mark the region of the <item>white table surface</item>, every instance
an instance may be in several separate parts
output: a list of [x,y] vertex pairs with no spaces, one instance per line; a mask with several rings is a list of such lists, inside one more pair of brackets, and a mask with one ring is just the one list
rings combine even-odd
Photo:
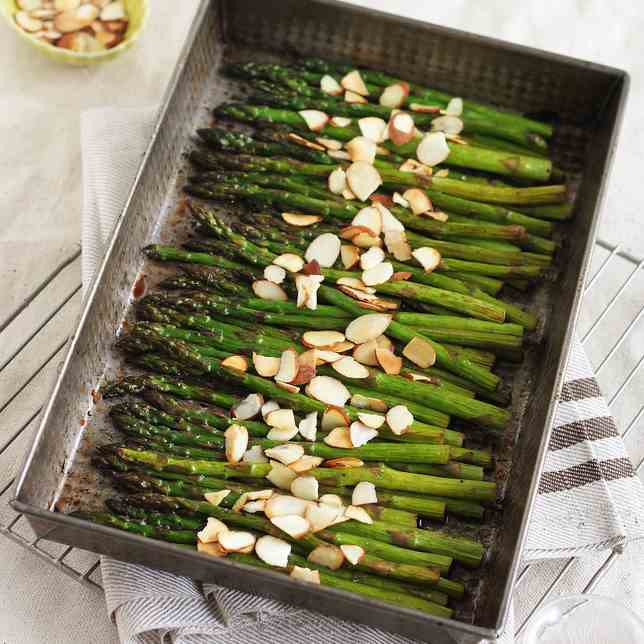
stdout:
[[[81,192],[79,112],[95,105],[136,106],[156,104],[162,95],[197,4],[196,0],[154,0],[149,25],[137,46],[112,63],[92,68],[70,68],[45,60],[16,38],[3,23],[0,27],[0,104],[2,117],[0,159],[0,323],[36,285],[79,245]],[[632,89],[618,153],[606,201],[600,236],[640,256],[644,255],[644,226],[640,225],[642,170],[644,87],[644,48],[640,42],[644,26],[644,9],[640,3],[578,0],[508,2],[501,0],[454,0],[445,4],[403,0],[354,0],[355,3],[625,68],[632,74]],[[105,644],[119,641],[106,615],[102,595],[85,588],[0,536],[0,644],[57,644],[82,643]],[[46,352],[52,352],[70,330],[78,311],[79,259],[71,263],[23,315],[0,335],[0,366],[26,341],[43,317],[51,312],[51,301],[70,296],[52,318],[45,334],[41,334],[0,375],[0,410]],[[55,358],[0,414],[0,446],[8,436],[3,434],[28,421],[41,403],[58,362]],[[634,335],[603,369],[599,379],[609,398],[616,388],[616,373],[638,357],[642,333]],[[621,318],[626,320],[641,303],[627,295],[616,312],[617,322],[599,327],[589,351],[594,365],[599,364]],[[582,332],[590,327],[593,315],[612,295],[608,282],[596,288],[580,322]],[[9,448],[9,465],[0,465],[0,484],[14,473],[34,423]],[[612,408],[624,425],[638,412],[642,397],[620,395]],[[627,446],[636,464],[644,454],[643,432],[633,432]],[[629,383],[629,391],[642,391],[644,380],[641,369]],[[626,573],[623,563],[607,576],[607,585]],[[588,580],[577,570],[580,587]]]

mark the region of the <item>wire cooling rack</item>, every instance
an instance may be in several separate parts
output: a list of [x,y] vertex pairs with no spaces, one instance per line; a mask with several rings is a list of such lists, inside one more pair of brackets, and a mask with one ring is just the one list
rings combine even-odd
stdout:
[[[5,428],[0,435],[0,533],[29,550],[34,555],[81,583],[102,592],[99,563],[95,554],[36,538],[22,515],[13,511],[8,505],[16,472],[27,444],[35,428],[43,400],[62,356],[63,348],[80,303],[79,263],[80,249],[74,249],[0,325],[0,426]],[[600,384],[615,417],[638,475],[644,475],[644,405],[638,393],[644,389],[644,273],[644,258],[636,257],[609,243],[599,240],[596,244],[589,278],[585,286],[583,306],[577,330],[596,372]],[[576,575],[577,592],[589,593],[595,589],[619,556],[619,551],[613,551],[588,565],[582,575],[575,571],[576,558],[545,564],[553,567],[546,586],[539,591],[537,600],[520,610],[516,623],[520,634],[531,616],[544,602],[560,593],[567,576]],[[519,574],[517,588],[528,581],[532,571],[542,564],[527,565]],[[38,362],[36,356],[47,356]]]

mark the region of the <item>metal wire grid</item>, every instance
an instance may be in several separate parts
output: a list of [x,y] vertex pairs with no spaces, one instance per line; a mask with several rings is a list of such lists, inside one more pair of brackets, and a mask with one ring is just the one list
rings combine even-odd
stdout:
[[[623,251],[621,247],[598,240],[595,247],[595,264],[599,258],[599,265],[587,281],[584,292],[584,304],[588,301],[600,279],[607,274],[618,258],[626,262],[628,267],[626,275],[605,305],[596,316],[582,337],[582,342],[587,348],[596,331],[618,303],[629,297],[640,307],[628,321],[624,329],[608,351],[595,366],[597,376],[632,335],[644,313],[644,291],[634,289],[633,285],[644,267],[644,260]],[[79,582],[98,591],[102,591],[98,559],[96,555],[36,538],[22,515],[13,511],[8,505],[13,482],[12,477],[0,490],[0,533],[22,546],[43,560]],[[81,250],[77,250],[60,263],[47,277],[0,325],[0,335],[34,300],[62,271],[79,257]],[[80,289],[81,285],[77,284],[53,309],[38,326],[0,366],[0,373],[25,351],[36,336],[42,332],[63,307]],[[533,613],[555,593],[562,580],[571,569],[575,558],[567,560],[533,607],[522,619],[516,634],[520,636]],[[16,398],[46,367],[64,346],[66,339],[57,345],[34,372],[21,384],[16,384],[17,388],[0,409],[1,414]],[[617,387],[608,400],[611,408],[617,400],[626,396],[629,385],[637,375],[644,360],[644,352],[634,365],[623,374]],[[614,562],[620,551],[616,550],[607,554],[581,592],[591,593]],[[0,459],[12,443],[31,426],[40,413],[38,408],[0,446]],[[622,431],[624,439],[636,428],[644,430],[638,423],[644,415],[644,403]],[[525,582],[533,565],[524,566],[517,579],[516,588]],[[634,466],[638,475],[642,470],[644,462],[644,457]],[[639,402],[633,391],[633,401]]]

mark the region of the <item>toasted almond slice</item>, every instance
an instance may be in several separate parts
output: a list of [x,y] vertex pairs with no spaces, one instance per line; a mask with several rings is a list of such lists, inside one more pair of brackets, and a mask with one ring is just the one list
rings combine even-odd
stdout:
[[401,107],[404,103],[409,93],[409,85],[405,82],[398,82],[385,88],[380,96],[379,101],[380,105],[394,109]]
[[297,301],[296,303],[298,308],[305,306],[313,309],[317,307],[317,289],[319,289],[319,282],[313,281],[309,275],[301,274],[295,275],[295,281],[297,292]]
[[264,455],[260,445],[253,446],[245,452],[242,458],[242,462],[251,463],[264,464],[269,462],[268,459]]
[[348,188],[348,183],[346,188],[342,191],[342,197],[346,200],[353,200],[357,199],[356,195]]
[[224,499],[230,494],[231,490],[225,489],[211,492],[204,493],[204,497],[208,502],[215,506],[219,506]]
[[[273,494],[267,501],[265,509],[265,513],[268,518],[284,516],[295,515],[304,517],[308,504],[306,500],[291,495],[277,494]],[[298,478],[294,477],[291,481],[291,485]]]
[[366,201],[373,192],[375,192],[382,183],[382,180],[377,170],[369,163],[362,161],[355,161],[349,167],[346,172],[348,186],[355,195],[362,201]]
[[239,403],[233,407],[233,416],[240,420],[248,420],[255,417],[259,413],[264,402],[263,396],[257,393],[253,393],[248,395]]
[[332,405],[338,407],[343,407],[350,397],[350,393],[343,383],[336,379],[328,376],[315,376],[307,386],[306,390],[308,395],[328,405]]
[[397,192],[394,192],[393,197],[393,202],[398,205],[399,205],[404,208],[410,208],[410,205],[408,201]]
[[356,344],[360,344],[376,338],[385,332],[392,320],[392,316],[387,314],[367,314],[354,319],[350,322],[345,331],[345,337]]
[[319,485],[317,480],[314,476],[306,475],[304,476],[299,476],[291,483],[291,493],[298,498],[309,501],[316,501],[318,497],[318,489]]
[[[109,31],[101,30],[103,23],[96,21],[92,22],[92,28],[94,31],[96,40],[107,49],[111,48],[115,46],[121,42],[122,38],[119,34],[110,32]],[[98,31],[94,26],[97,25],[101,25],[100,29]]]
[[363,309],[378,312],[385,312],[397,308],[397,304],[391,301],[387,300],[381,300],[379,297],[370,302],[360,302],[359,306]]
[[445,110],[445,115],[460,117],[463,111],[463,102],[462,98],[458,97],[454,97],[449,101],[447,106]]
[[315,411],[306,415],[305,418],[300,421],[298,428],[300,435],[306,440],[311,441],[315,441],[317,429],[317,413],[319,413]]
[[339,427],[348,427],[350,423],[349,417],[347,415],[342,409],[335,407],[328,407],[323,414],[321,422],[321,430],[327,432]]
[[430,132],[425,135],[417,147],[416,151],[416,155],[419,161],[430,166],[435,166],[444,161],[448,158],[450,150],[447,144],[444,132]]
[[41,8],[42,6],[42,0],[16,0],[16,4],[19,9],[26,12],[32,12]]
[[382,232],[382,220],[380,212],[376,206],[368,206],[361,209],[353,219],[352,222],[352,227],[359,228],[358,232],[367,232],[376,237]]
[[441,116],[432,120],[431,126],[431,130],[443,132],[448,135],[458,135],[463,129],[464,125],[462,120],[456,116],[447,115],[445,116]]
[[371,482],[361,481],[354,488],[352,495],[352,505],[357,506],[369,504],[374,504],[378,503],[375,485]]
[[334,469],[346,469],[364,466],[364,462],[360,459],[353,457],[341,457],[337,458],[331,459],[324,461],[324,467]]
[[379,143],[385,140],[387,124],[384,120],[378,117],[365,117],[358,120],[358,125],[362,136],[376,143]]
[[300,389],[299,386],[284,382],[278,381],[276,381],[276,385],[281,388],[289,392],[290,393],[298,393]]
[[288,516],[281,516],[270,519],[271,523],[290,536],[295,539],[299,539],[303,537],[311,531],[311,527],[309,522],[304,517],[296,515],[290,515]]
[[352,122],[352,118],[337,116],[331,117],[331,124],[335,127],[341,128],[348,127]]
[[288,383],[294,380],[298,371],[298,353],[293,349],[288,349],[283,351],[280,358],[280,367],[278,372],[275,376],[275,379],[279,381]]
[[225,432],[225,448],[226,458],[229,463],[238,463],[242,458],[247,449],[249,438],[247,429],[241,425],[231,424]]
[[326,74],[321,77],[320,82],[320,87],[322,92],[329,95],[333,96],[337,96],[342,95],[343,91],[342,87],[331,75]]
[[127,18],[123,20],[113,21],[103,21],[103,26],[110,32],[122,34],[127,28],[128,23]]
[[353,103],[364,104],[368,103],[367,99],[361,95],[351,91],[347,90],[344,95],[345,102],[349,103]]
[[284,442],[292,440],[296,436],[297,432],[297,428],[292,429],[282,428],[275,428],[275,427],[270,430],[266,436],[267,439],[275,441],[284,441]]
[[289,575],[292,578],[301,581],[315,584],[320,585],[321,583],[320,577],[320,573],[318,570],[314,570],[304,567],[297,566],[293,566]]
[[[268,414],[279,409],[279,405],[275,400],[270,400],[265,402],[261,409],[261,415],[265,420]],[[275,375],[279,367],[279,362],[276,366],[275,373],[271,375]],[[280,359],[275,359],[278,360]]]
[[325,148],[320,144],[309,140],[295,133],[291,132],[287,136],[288,139],[293,142],[304,147],[315,150],[324,152]]
[[386,417],[387,422],[393,434],[402,435],[407,431],[414,421],[413,415],[411,413],[405,405],[397,405],[388,410]]
[[369,93],[367,87],[362,78],[358,70],[352,70],[341,79],[340,84],[345,90],[349,90],[366,97]]
[[375,340],[372,340],[358,345],[354,348],[353,355],[354,359],[363,365],[372,366],[379,366],[376,356],[376,351],[377,345]]
[[325,494],[319,497],[319,503],[322,504],[329,505],[342,510],[344,509],[344,503],[342,499],[339,495],[335,494]]
[[207,522],[203,529],[196,534],[202,543],[214,543],[218,541],[221,534],[229,531],[228,527],[221,521],[213,517],[208,517]]
[[403,112],[399,112],[394,115],[391,118],[388,125],[388,136],[395,145],[403,145],[414,139],[416,131],[413,118],[409,113]]
[[314,215],[298,213],[293,213],[285,212],[280,214],[284,221],[290,225],[298,227],[306,227],[321,222],[323,218],[319,215]]
[[394,272],[392,264],[389,262],[382,262],[374,267],[364,271],[361,276],[363,282],[369,286],[373,286],[385,283],[390,279]]
[[358,161],[373,164],[376,156],[376,144],[371,140],[363,136],[357,136],[346,144],[346,149],[349,154],[351,161],[356,162]]
[[317,260],[320,266],[326,268],[333,266],[339,256],[341,244],[339,237],[332,233],[323,233],[314,239],[309,245],[306,251],[305,257],[307,261]]
[[424,213],[421,213],[421,216],[431,218],[441,222],[445,222],[448,221],[448,214],[441,211],[437,211],[433,210],[432,211],[428,211]]
[[219,538],[219,543],[226,552],[251,552],[255,544],[256,540],[255,536],[251,533],[242,531],[229,531],[220,533]]
[[[54,0],[54,7],[56,11],[64,11],[73,10],[79,7],[82,1],[78,0]],[[40,1],[38,4],[41,5]]]
[[41,20],[36,18],[31,17],[26,11],[20,11],[15,14],[14,18],[16,22],[20,28],[27,32],[34,33],[39,31],[43,28],[43,24]]
[[413,257],[421,264],[425,272],[431,272],[437,268],[441,261],[441,255],[436,249],[427,247],[416,248],[412,253]]
[[405,357],[418,366],[422,368],[426,368],[430,367],[435,363],[436,357],[436,353],[431,343],[424,339],[416,335],[404,348],[402,352]]
[[266,488],[268,489],[248,491],[247,496],[248,500],[252,501],[257,500],[267,500],[271,498],[275,492],[273,489]]
[[338,151],[342,149],[343,145],[341,141],[334,139],[322,137],[317,137],[316,140],[319,144],[323,146],[324,149],[334,151]]
[[316,532],[324,529],[332,525],[338,517],[343,511],[343,506],[338,507],[328,504],[319,503],[319,505],[312,503],[308,505],[306,512],[305,517],[310,523],[312,532]]
[[329,121],[329,116],[324,112],[317,110],[302,110],[298,112],[310,130],[316,132],[321,131]]
[[378,347],[390,350],[390,351],[394,351],[394,346],[391,340],[385,335],[381,335],[376,338],[376,343]]
[[358,247],[361,248],[382,247],[382,241],[379,237],[366,233],[360,233],[352,238],[352,243]]
[[327,331],[321,330],[323,331],[308,331],[303,334],[301,340],[304,345],[311,348],[327,348],[339,342],[343,342],[345,338],[344,334],[338,331],[331,330]]
[[408,261],[412,256],[412,250],[405,233],[391,230],[386,232],[384,238],[387,249],[394,257],[397,261]]
[[422,113],[440,113],[441,110],[440,106],[436,105],[417,103],[411,103],[409,107],[411,111]]
[[307,276],[316,277],[317,281],[321,282],[323,281],[323,277],[321,273],[321,268],[319,262],[315,259],[305,263],[302,269],[302,273]]
[[237,513],[241,513],[242,509],[248,501],[248,493],[242,493],[235,502],[231,509],[232,511]]
[[286,277],[286,273],[285,269],[279,266],[273,264],[265,267],[263,275],[265,279],[276,284],[281,284]]
[[379,429],[383,425],[385,421],[385,417],[379,414],[373,414],[364,412],[360,412],[358,415],[358,420],[366,426],[373,429]]
[[335,371],[348,378],[359,379],[368,378],[370,374],[368,369],[353,358],[354,357],[346,356],[340,360],[332,364],[332,367]]
[[341,549],[346,559],[354,566],[358,564],[365,554],[365,550],[361,546],[345,544],[340,546]]
[[391,351],[390,350],[378,347],[376,350],[376,354],[379,364],[388,375],[395,375],[399,374],[402,368],[402,359]]
[[317,547],[308,554],[307,559],[313,563],[323,566],[332,570],[336,570],[340,568],[344,561],[344,555],[338,546],[331,544],[325,544]]
[[265,449],[265,453],[269,458],[274,459],[288,466],[290,464],[296,461],[303,456],[304,450],[300,445],[294,444],[286,444],[280,445],[271,448]]
[[330,364],[342,358],[342,354],[338,353],[334,351],[322,349],[323,350],[316,350],[317,354],[318,364]]
[[268,535],[264,535],[258,539],[255,545],[255,552],[259,558],[267,564],[273,566],[284,568],[288,567],[288,561],[291,550],[291,544],[281,539]]
[[248,363],[247,359],[243,356],[238,355],[234,355],[228,357],[223,360],[221,364],[225,367],[232,368],[243,373],[245,373],[248,369]]
[[[398,168],[402,172],[407,172],[416,174],[420,176],[429,177],[433,176],[433,171],[431,167],[418,161],[414,159],[408,159]],[[407,205],[403,207],[410,207],[407,201]]]
[[252,283],[252,290],[258,298],[275,301],[287,301],[288,297],[286,293],[279,285],[267,280],[257,280]]
[[372,230],[366,226],[354,225],[350,225],[344,227],[340,229],[340,237],[343,239],[347,239],[351,240],[359,234],[364,233],[372,234]]
[[255,370],[261,377],[273,377],[278,373],[280,365],[280,358],[275,357],[263,356],[256,353],[253,353],[252,357]]
[[254,501],[250,501],[244,504],[243,509],[242,507],[243,512],[252,514],[259,513],[263,513],[265,509],[266,504],[266,500],[258,500]]
[[122,1],[117,1],[108,3],[101,11],[100,14],[100,19],[104,21],[111,21],[126,19],[126,15]]
[[298,474],[302,474],[310,471],[316,468],[322,463],[323,459],[320,457],[313,456],[304,454],[306,455],[303,456],[295,462],[289,465],[288,467]]
[[342,353],[353,349],[354,345],[353,343],[345,340],[344,342],[340,342],[333,345],[328,348],[328,350],[339,353]]
[[302,257],[292,253],[286,253],[276,257],[273,261],[274,264],[292,273],[297,273],[301,271],[305,263]]
[[369,409],[369,410],[381,413],[387,413],[388,407],[384,401],[380,399],[369,397],[357,394],[351,397],[351,405],[360,409]]
[[271,461],[271,469],[266,477],[272,484],[281,489],[290,490],[290,485],[297,475],[295,472],[277,461]]
[[344,427],[338,427],[334,429],[323,439],[326,444],[332,447],[347,449],[351,449],[353,446],[350,436],[349,429]]
[[415,215],[431,210],[432,206],[431,202],[427,195],[423,190],[416,188],[412,188],[405,191],[403,198],[409,202],[412,211]]
[[360,253],[357,247],[351,244],[345,244],[341,246],[340,255],[343,266],[346,269],[350,269],[354,267],[359,261],[360,257]]
[[363,270],[368,270],[374,268],[379,264],[383,262],[385,258],[385,254],[381,248],[377,247],[373,247],[361,255],[360,260],[360,265]]
[[424,374],[421,374],[413,372],[406,372],[405,377],[415,382],[427,382],[431,384],[436,384],[436,380],[433,378]]
[[84,3],[79,6],[73,11],[78,19],[82,21],[84,27],[88,26],[99,17],[99,9],[92,4]]
[[[334,159],[345,161],[349,161],[350,157],[349,153],[345,150],[328,150],[327,152],[328,156]],[[345,199],[351,199],[355,198],[347,187],[342,194]]]
[[197,543],[197,548],[198,552],[212,556],[219,557],[225,557],[227,553],[221,546],[219,543],[210,543],[206,544],[198,540]]
[[358,421],[354,421],[351,425],[349,430],[351,443],[353,447],[360,447],[364,445],[374,438],[378,436],[378,431],[365,425]]
[[391,231],[404,232],[405,229],[403,225],[390,211],[381,201],[374,202],[374,206],[380,213],[382,225],[382,232],[386,233]]
[[372,518],[369,515],[364,508],[353,505],[349,505],[345,510],[344,515],[349,518],[353,519],[365,524],[372,524],[373,522]]
[[292,409],[277,409],[267,414],[264,421],[271,427],[286,430],[293,430],[297,433],[297,426],[295,420],[294,414]]
[[328,186],[330,191],[334,194],[340,195],[347,188],[346,175],[345,171],[341,167],[337,167],[329,174],[328,181]]
[[317,353],[315,349],[313,349],[303,353],[298,356],[298,368],[296,377],[291,383],[298,385],[307,384],[316,375]]

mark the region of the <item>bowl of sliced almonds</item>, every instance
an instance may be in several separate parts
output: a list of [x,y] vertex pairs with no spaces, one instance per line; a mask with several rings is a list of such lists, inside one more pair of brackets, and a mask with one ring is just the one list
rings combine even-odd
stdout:
[[0,0],[0,9],[10,25],[27,42],[53,59],[72,64],[85,65],[113,59],[134,44],[146,23],[149,8],[147,0]]

